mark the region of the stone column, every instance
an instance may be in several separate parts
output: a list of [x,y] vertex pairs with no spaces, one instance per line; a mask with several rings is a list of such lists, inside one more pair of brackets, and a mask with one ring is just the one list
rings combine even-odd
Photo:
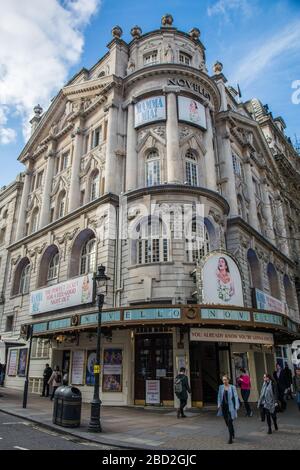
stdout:
[[39,228],[43,227],[50,223],[50,210],[51,196],[53,176],[54,176],[56,149],[56,140],[52,139],[49,146],[48,152],[45,158],[47,159],[47,165],[46,172],[44,180],[44,187],[42,199],[41,212]]
[[18,240],[24,237],[25,231],[26,216],[27,212],[28,199],[30,191],[31,186],[32,172],[30,168],[30,163],[29,166],[25,172],[25,179],[22,194],[19,213],[16,231],[16,240]]
[[107,138],[106,154],[105,169],[105,193],[109,192],[116,193],[116,181],[117,173],[119,170],[117,166],[117,157],[115,152],[117,147],[117,141],[118,119],[118,109],[115,104],[111,104],[109,108],[108,115]]
[[281,196],[277,196],[277,203],[278,225],[280,233],[279,244],[280,242],[280,248],[283,253],[287,256],[289,256],[289,249],[287,237],[286,222],[286,221],[283,208],[283,200],[279,197]]
[[238,210],[236,190],[235,183],[235,178],[233,166],[232,156],[232,152],[230,140],[230,132],[225,125],[219,129],[218,136],[218,141],[219,163],[221,167],[221,181],[226,184],[226,188],[225,193],[227,200],[230,206],[230,210],[229,217],[233,217],[238,216]]
[[263,182],[262,189],[264,206],[263,204],[263,214],[265,218],[267,223],[266,230],[266,236],[270,242],[274,244],[275,243],[275,239],[273,221],[273,217],[270,202],[268,187],[266,179],[264,179]]
[[130,103],[128,106],[127,121],[127,137],[126,160],[126,191],[132,190],[137,188],[138,162],[136,144],[137,146],[137,135],[136,131],[134,127],[134,103]]
[[167,120],[166,127],[167,157],[167,179],[168,183],[184,183],[184,177],[182,169],[182,162],[180,158],[179,149],[179,131],[177,111],[176,91],[169,91],[167,94]]
[[251,165],[250,159],[248,156],[247,158],[244,165],[244,171],[246,182],[248,194],[250,202],[249,209],[249,223],[255,230],[259,231],[259,226],[257,214],[257,208],[255,190],[254,184],[252,176]]
[[73,159],[72,162],[71,177],[69,197],[69,212],[76,210],[80,205],[80,178],[79,180],[81,158],[83,150],[83,141],[81,123],[80,121],[75,128],[76,129],[72,135],[74,139]]
[[211,113],[208,105],[205,109],[206,116],[207,130],[204,134],[204,144],[206,149],[205,160],[206,181],[206,185],[209,190],[217,191],[216,166],[215,155],[213,143],[213,130]]

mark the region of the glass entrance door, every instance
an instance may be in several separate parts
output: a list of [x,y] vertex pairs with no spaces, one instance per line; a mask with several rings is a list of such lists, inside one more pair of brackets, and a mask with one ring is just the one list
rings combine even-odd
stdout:
[[173,341],[172,334],[139,334],[135,336],[135,404],[145,404],[146,398],[146,380],[160,380],[160,400],[162,405],[173,405]]

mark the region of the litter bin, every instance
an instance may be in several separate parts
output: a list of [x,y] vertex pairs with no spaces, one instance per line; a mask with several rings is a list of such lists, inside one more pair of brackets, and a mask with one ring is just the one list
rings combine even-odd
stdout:
[[76,427],[80,426],[81,409],[81,405],[82,399],[80,390],[78,388],[70,386],[61,386],[55,391],[54,398],[53,419],[53,423],[65,427]]

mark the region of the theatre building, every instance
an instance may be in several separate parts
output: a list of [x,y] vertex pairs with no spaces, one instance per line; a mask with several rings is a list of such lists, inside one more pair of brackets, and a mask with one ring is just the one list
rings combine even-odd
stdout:
[[243,103],[237,91],[228,85],[221,62],[216,62],[211,73],[207,69],[205,51],[197,27],[183,33],[174,27],[172,15],[164,15],[160,28],[144,34],[138,25],[131,29],[132,41],[124,42],[121,27],[113,27],[107,54],[89,70],[83,69],[62,88],[45,112],[37,105],[32,122],[32,134],[18,158],[26,168],[15,238],[8,246],[9,260],[1,336],[8,335],[3,329],[6,317],[14,316],[12,335],[25,338],[22,345],[8,348],[6,387],[23,388],[28,350],[24,325],[33,325],[32,351],[29,371],[30,391],[41,393],[43,367],[47,362],[69,372],[69,382],[80,388],[85,402],[91,400],[93,393],[97,322],[98,315],[93,276],[99,265],[104,265],[109,278],[102,316],[101,354],[101,399],[104,405],[175,405],[174,378],[182,365],[186,367],[192,390],[189,405],[198,407],[215,402],[221,374],[228,373],[234,382],[241,366],[249,369],[252,381],[251,400],[256,400],[265,371],[274,372],[276,347],[288,345],[299,339],[298,266],[299,241],[295,235],[299,224],[299,156],[284,133],[285,124],[282,118],[276,118],[256,99]]

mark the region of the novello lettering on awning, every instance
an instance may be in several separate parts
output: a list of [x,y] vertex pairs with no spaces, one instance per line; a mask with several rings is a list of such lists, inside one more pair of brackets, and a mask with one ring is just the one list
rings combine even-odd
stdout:
[[181,319],[181,310],[178,308],[172,309],[174,308],[163,308],[161,309],[157,308],[152,309],[130,310],[124,310],[124,321],[141,320],[159,320],[166,319],[164,320],[173,319]]
[[201,309],[201,318],[206,319],[226,320],[230,320],[251,321],[251,319],[250,312],[246,311],[231,310],[213,309]]

